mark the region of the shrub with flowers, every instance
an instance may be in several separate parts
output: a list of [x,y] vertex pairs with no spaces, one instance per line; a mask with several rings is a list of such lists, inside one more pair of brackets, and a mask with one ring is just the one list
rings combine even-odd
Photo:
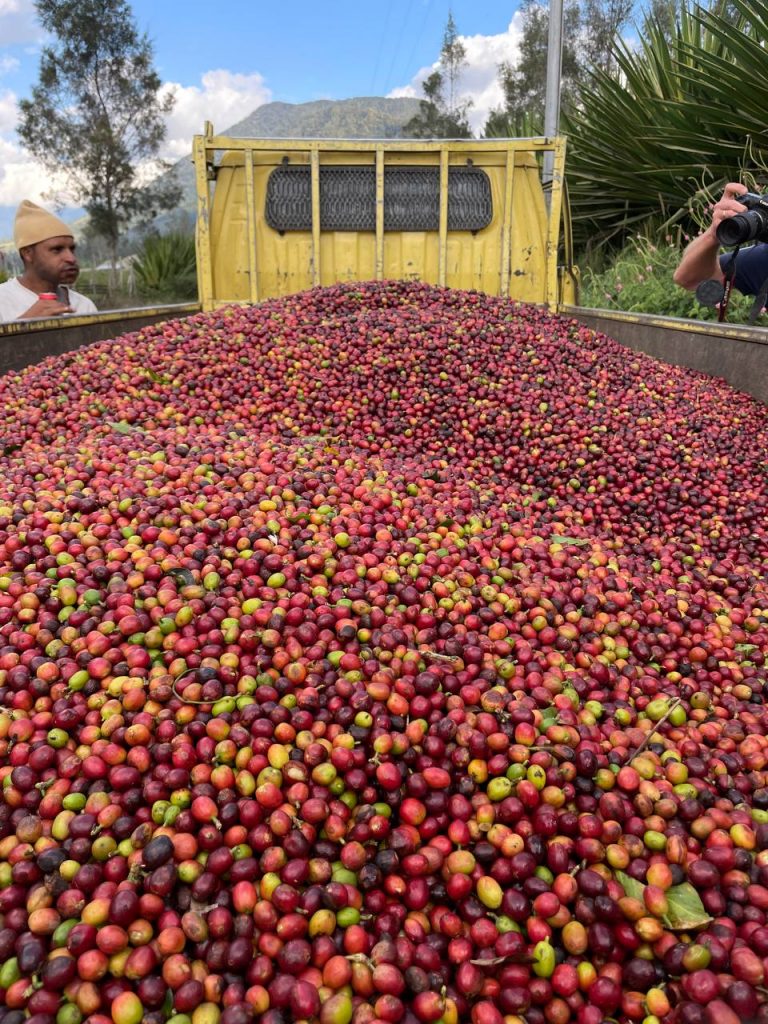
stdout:
[[[702,306],[693,294],[674,284],[672,276],[680,260],[682,248],[690,239],[685,236],[678,238],[668,235],[657,244],[641,236],[631,239],[608,267],[597,269],[587,266],[582,272],[581,304],[586,307],[622,310],[704,320],[717,320],[717,308]],[[733,291],[729,303],[727,321],[733,323],[747,323],[754,298]],[[768,322],[768,316],[763,312],[757,322],[764,325]]]

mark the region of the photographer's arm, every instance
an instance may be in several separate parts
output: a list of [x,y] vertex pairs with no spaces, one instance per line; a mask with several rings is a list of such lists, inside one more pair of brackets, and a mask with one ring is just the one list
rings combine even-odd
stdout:
[[722,281],[724,276],[721,270],[718,257],[720,246],[715,235],[712,225],[707,231],[695,238],[685,249],[680,263],[673,275],[673,279],[676,284],[688,290],[694,290],[703,281],[711,279]]
[[688,245],[684,251],[681,261],[673,276],[674,282],[684,288],[694,290],[703,281],[711,279],[722,281],[724,277],[720,265],[718,257],[720,246],[716,236],[716,231],[721,221],[738,213],[743,213],[746,208],[735,198],[749,190],[742,183],[729,183],[724,190],[723,196],[713,208],[712,224]]

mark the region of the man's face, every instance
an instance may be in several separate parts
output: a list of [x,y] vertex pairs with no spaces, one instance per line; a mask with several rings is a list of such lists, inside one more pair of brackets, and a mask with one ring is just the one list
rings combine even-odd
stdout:
[[38,243],[28,249],[28,265],[41,279],[49,282],[54,290],[59,285],[73,286],[79,274],[79,268],[76,256],[76,245],[72,236],[57,236]]

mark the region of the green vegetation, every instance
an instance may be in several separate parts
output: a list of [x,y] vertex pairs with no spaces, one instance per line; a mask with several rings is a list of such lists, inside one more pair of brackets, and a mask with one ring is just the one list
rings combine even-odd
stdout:
[[157,211],[176,205],[180,191],[172,180],[156,180],[143,188],[139,181],[139,167],[155,159],[166,132],[165,117],[175,104],[172,93],[160,96],[161,79],[153,68],[152,46],[146,34],[139,35],[128,0],[35,0],[36,13],[49,41],[41,52],[39,78],[30,98],[19,101],[18,135],[31,154],[53,174],[64,176],[68,198],[88,211],[91,230],[108,242],[114,267],[122,228],[138,215],[150,219]]
[[432,72],[422,84],[425,99],[420,102],[420,111],[403,128],[403,136],[417,138],[468,138],[472,135],[467,118],[467,112],[470,105],[469,101],[460,102],[456,95],[457,84],[462,71],[467,65],[466,50],[460,39],[451,12],[445,28],[438,69]]
[[[515,63],[504,61],[499,67],[499,82],[504,98],[502,106],[491,111],[482,133],[487,137],[497,137],[540,134],[543,130],[546,87],[549,20],[548,5],[540,0],[523,0],[520,8],[521,34],[518,58]],[[561,65],[561,109],[566,111],[578,105],[581,87],[596,66],[610,74],[615,72],[614,41],[627,25],[633,9],[632,0],[565,0],[563,7],[563,43]],[[666,4],[670,0],[655,0]]]
[[195,243],[191,236],[177,233],[171,233],[163,236],[151,235],[142,244],[133,267],[139,296],[151,302],[177,302],[196,299],[197,292]]
[[678,14],[673,32],[660,18],[649,18],[638,46],[616,42],[618,76],[597,68],[581,91],[579,107],[567,113],[564,124],[569,137],[568,176],[577,244],[583,248],[608,243],[619,247],[625,238],[637,233],[663,238],[675,223],[690,232],[707,220],[709,204],[719,196],[725,183],[735,179],[757,188],[766,172],[766,91],[764,87],[765,40],[768,35],[768,3],[751,0],[715,0],[707,7],[685,3]]
[[77,291],[89,297],[100,310],[132,308],[140,303],[129,275],[121,270],[115,277],[109,269],[92,269],[85,266],[81,271],[75,286]]
[[[630,239],[608,266],[602,269],[587,268],[582,274],[580,302],[584,307],[622,310],[704,320],[717,320],[718,310],[702,306],[697,302],[694,294],[674,285],[672,275],[680,259],[681,245],[686,240],[669,234],[658,246],[642,236]],[[727,313],[727,321],[733,323],[747,323],[754,299],[734,291],[731,296]],[[768,321],[768,317],[764,313],[756,322],[763,327]]]
[[[763,86],[768,17],[768,0],[646,0],[641,9],[642,28],[635,35],[628,23],[633,6],[621,0],[565,0],[562,78],[562,126],[568,137],[567,173],[576,249],[582,272],[581,300],[584,305],[709,320],[717,318],[718,310],[700,306],[694,295],[674,285],[672,278],[687,238],[709,222],[710,210],[728,181],[741,180],[753,191],[765,191],[768,182],[766,92]],[[503,63],[498,71],[505,104],[490,114],[484,130],[486,137],[538,134],[543,128],[548,22],[547,5],[538,0],[524,0],[521,7],[522,39],[516,64]],[[746,323],[754,300],[734,292],[730,300],[727,320]]]

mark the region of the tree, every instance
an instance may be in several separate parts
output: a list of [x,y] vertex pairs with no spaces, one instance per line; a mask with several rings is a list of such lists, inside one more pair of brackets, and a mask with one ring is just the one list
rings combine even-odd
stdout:
[[[724,20],[729,20],[738,19],[740,15],[739,4],[729,0],[711,0],[710,11],[711,14]],[[764,6],[760,3],[756,3],[756,13]]]
[[467,66],[466,49],[461,41],[451,12],[449,11],[448,19],[445,27],[440,60],[440,67],[448,87],[447,103],[449,112],[456,111],[456,93],[458,81],[462,71]]
[[[438,67],[421,83],[425,98],[420,101],[420,111],[403,127],[403,133],[406,137],[423,138],[467,138],[472,136],[466,115],[472,101],[457,101],[457,87],[461,73],[467,65],[466,50],[459,36],[452,14],[450,12],[446,24]],[[443,95],[446,88],[448,96]]]
[[[546,82],[549,23],[549,7],[540,0],[525,0],[521,6],[522,30],[518,59],[515,63],[503,62],[499,68],[499,80],[504,96],[503,106],[491,112],[484,129],[484,135],[491,136],[520,134],[521,124],[537,133],[543,130]],[[581,86],[592,68],[615,71],[614,44],[618,34],[629,18],[633,5],[632,0],[564,0],[563,43],[561,71],[561,108],[566,111],[577,103]]]
[[166,131],[163,117],[173,108],[174,96],[159,97],[161,81],[153,67],[153,51],[147,35],[139,35],[127,0],[34,0],[41,24],[55,39],[41,54],[38,83],[33,87],[31,99],[20,101],[19,137],[33,155],[53,174],[64,174],[66,196],[87,210],[93,232],[107,240],[114,267],[121,228],[139,214],[146,220],[177,202],[182,191],[175,182],[146,185],[140,179],[154,163],[158,170],[165,166],[155,158]]
[[622,42],[617,49],[620,75],[597,72],[582,91],[580,106],[565,117],[568,142],[567,174],[577,241],[581,246],[620,245],[631,233],[663,238],[673,225],[688,234],[709,220],[709,207],[728,181],[742,180],[754,190],[763,191],[768,177],[768,136],[764,127],[768,92],[764,83],[765,40],[768,35],[768,0],[732,0],[726,5],[714,2],[707,7],[688,1],[681,6],[671,41],[664,26],[649,20],[638,48]]
[[648,0],[644,14],[644,34],[648,34],[649,29],[661,30],[667,40],[671,42],[674,38],[677,20],[683,0]]
[[[525,0],[521,6],[522,28],[518,60],[513,64],[504,61],[499,67],[499,80],[504,96],[503,106],[491,112],[484,130],[485,135],[519,135],[518,127],[524,124],[538,134],[543,130],[545,98],[549,16],[548,9],[538,0]],[[578,76],[578,59],[575,43],[581,22],[578,0],[565,0],[564,9],[563,44],[561,68],[561,102],[564,107],[572,101]]]
[[615,44],[619,33],[629,20],[634,6],[633,0],[583,0],[581,10],[582,27],[579,63],[591,69],[598,68],[609,73],[615,73],[617,67],[615,55]]

